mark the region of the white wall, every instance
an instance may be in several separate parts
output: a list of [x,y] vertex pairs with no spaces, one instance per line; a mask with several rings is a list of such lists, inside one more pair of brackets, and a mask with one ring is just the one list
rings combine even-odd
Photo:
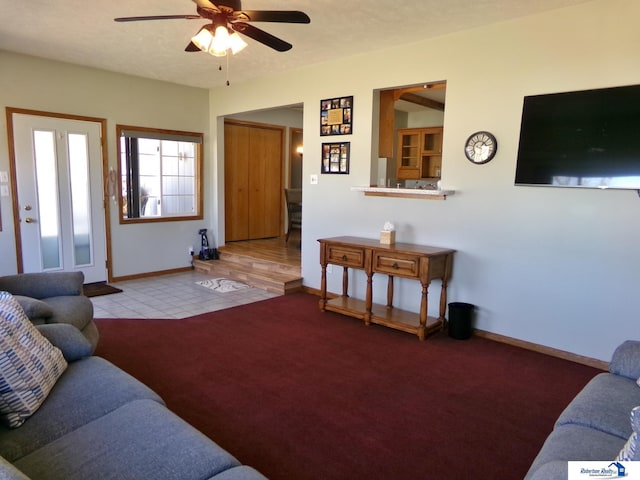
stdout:
[[[297,71],[294,76],[279,75],[210,92],[211,123],[221,135],[220,115],[304,102],[304,167],[303,272],[305,285],[319,289],[320,273],[317,238],[339,235],[357,235],[376,238],[385,220],[392,220],[398,227],[398,241],[457,248],[448,300],[469,302],[478,306],[477,328],[607,361],[616,345],[626,338],[638,338],[636,323],[640,309],[637,274],[640,261],[640,200],[635,192],[519,187],[513,185],[522,101],[524,95],[640,83],[640,63],[638,59],[640,3],[634,0],[601,0],[460,33],[392,50],[354,57]],[[443,185],[457,191],[445,201],[368,197],[350,190],[351,186],[369,184],[371,159],[378,156],[372,149],[374,90],[436,80],[447,80],[443,166]],[[319,100],[354,94],[354,134],[346,137],[319,137]],[[320,175],[320,143],[334,138],[351,142],[351,175]],[[479,130],[493,131],[499,142],[499,152],[491,163],[477,166],[464,159],[463,144],[470,133]],[[395,290],[400,307],[417,310],[418,286],[405,280]],[[213,142],[216,167],[209,180],[217,189],[218,202],[222,196],[221,142]],[[362,274],[353,273],[354,296],[363,296],[365,286]],[[341,273],[337,267],[329,277],[329,289],[340,292]],[[213,209],[210,222],[223,229],[224,219]],[[384,279],[376,279],[376,299],[384,296]],[[436,311],[438,286],[432,286],[431,314]],[[319,174],[319,185],[308,185],[309,174]]]
[[[208,91],[55,62],[0,51],[0,105],[3,111],[0,117],[0,171],[8,171],[9,167],[5,107],[11,107],[103,118],[107,119],[107,138],[109,165],[116,168],[116,151],[115,124],[136,125],[146,127],[201,132],[205,133],[205,147],[209,140]],[[198,229],[211,227],[204,221],[119,225],[117,207],[112,203],[110,220],[113,255],[113,275],[117,277],[189,266],[187,247],[192,244],[197,252],[199,243]],[[15,248],[11,197],[0,197],[3,230],[0,234],[0,274],[16,273]],[[211,190],[206,188],[205,209],[210,208],[212,196]],[[205,156],[205,176],[210,169],[211,159]]]

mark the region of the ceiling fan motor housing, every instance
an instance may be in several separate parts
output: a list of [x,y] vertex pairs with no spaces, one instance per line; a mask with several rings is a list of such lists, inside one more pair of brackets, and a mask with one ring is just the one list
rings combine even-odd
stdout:
[[214,3],[218,8],[226,13],[232,13],[235,11],[243,10],[242,9],[240,0],[224,0],[226,1],[218,2]]

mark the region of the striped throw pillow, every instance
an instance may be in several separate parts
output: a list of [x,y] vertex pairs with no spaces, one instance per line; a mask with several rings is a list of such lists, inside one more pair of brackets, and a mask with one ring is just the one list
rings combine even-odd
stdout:
[[67,364],[60,350],[52,345],[33,325],[16,299],[7,292],[0,292],[0,421],[11,428],[17,428],[41,406],[57,380],[66,368]]

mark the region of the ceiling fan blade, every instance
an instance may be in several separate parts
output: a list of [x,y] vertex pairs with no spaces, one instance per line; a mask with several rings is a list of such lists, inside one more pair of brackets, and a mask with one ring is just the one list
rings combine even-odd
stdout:
[[144,21],[149,20],[158,20],[181,19],[202,19],[199,15],[191,15],[171,15],[149,16],[145,16],[123,17],[115,18],[114,21],[119,22]]
[[186,52],[201,52],[201,49],[198,47],[191,41],[187,46],[185,49]]
[[308,15],[300,11],[268,11],[244,10],[241,13],[248,17],[247,21],[260,22],[270,22],[293,23],[309,24],[311,20]]
[[236,22],[231,24],[232,29],[278,51],[283,52],[291,49],[293,45],[264,31],[244,22]]

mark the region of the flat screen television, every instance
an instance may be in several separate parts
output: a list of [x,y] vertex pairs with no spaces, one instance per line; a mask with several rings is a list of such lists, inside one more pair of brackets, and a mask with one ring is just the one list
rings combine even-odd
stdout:
[[640,190],[640,85],[530,96],[524,98],[515,180],[515,185],[629,189]]

